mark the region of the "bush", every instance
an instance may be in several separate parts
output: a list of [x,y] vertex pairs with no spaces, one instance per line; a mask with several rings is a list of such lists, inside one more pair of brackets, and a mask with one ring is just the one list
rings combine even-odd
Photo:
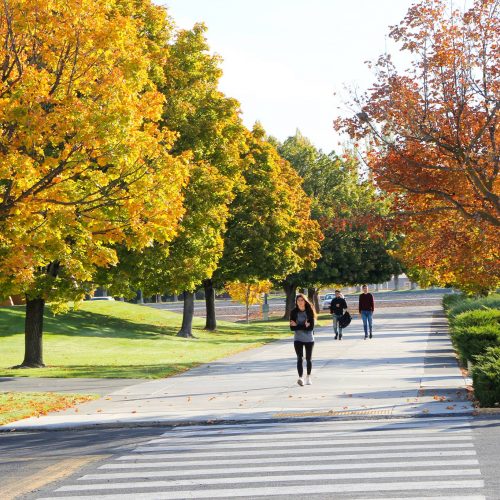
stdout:
[[463,294],[451,293],[443,296],[442,302],[443,308],[446,312],[452,307],[456,305],[460,302],[466,300],[466,298]]
[[482,355],[477,357],[472,373],[473,383],[476,398],[479,400],[481,406],[493,406],[500,403],[500,347],[491,347]]
[[[464,312],[481,309],[500,309],[500,294],[496,293],[486,297],[478,298],[465,298],[461,295],[457,295],[460,299],[453,299],[450,304],[447,300],[449,307],[445,309],[448,316],[452,318]],[[443,298],[443,304],[446,302]]]
[[480,309],[478,310],[474,310],[461,313],[451,319],[452,327],[463,328],[492,324],[500,324],[500,309]]
[[474,326],[460,327],[453,326],[451,333],[451,337],[460,357],[462,364],[466,365],[468,360],[474,360],[475,356],[484,354],[489,347],[500,347],[500,324],[496,323],[491,323]]

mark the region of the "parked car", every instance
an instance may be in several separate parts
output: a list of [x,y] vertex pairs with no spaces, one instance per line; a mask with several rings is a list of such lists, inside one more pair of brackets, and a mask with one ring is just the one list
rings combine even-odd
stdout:
[[107,297],[109,296],[104,297],[100,296],[102,297],[92,297],[88,300],[95,301],[104,301],[102,300],[108,301],[112,301],[116,300],[112,297]]
[[331,302],[334,297],[335,297],[335,293],[327,293],[324,298],[322,308],[324,310],[328,310],[330,307]]

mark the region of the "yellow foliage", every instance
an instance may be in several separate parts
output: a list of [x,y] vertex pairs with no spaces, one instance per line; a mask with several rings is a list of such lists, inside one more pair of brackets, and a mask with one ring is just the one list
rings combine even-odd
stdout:
[[[72,279],[89,279],[94,266],[114,265],[117,261],[112,245],[123,243],[132,248],[141,249],[157,241],[171,241],[177,232],[178,222],[183,213],[182,189],[187,181],[186,159],[168,154],[176,134],[160,126],[164,97],[156,88],[149,75],[155,65],[162,61],[157,47],[153,47],[149,35],[152,29],[164,30],[169,22],[164,11],[147,0],[128,2],[116,0],[10,0],[2,4],[0,20],[0,60],[4,61],[0,83],[0,126],[3,131],[0,139],[0,289],[9,292],[26,292],[32,288],[40,268],[57,261]],[[146,28],[144,22],[158,23]],[[149,13],[142,18],[139,12]]]
[[231,282],[226,284],[225,288],[233,300],[240,302],[248,306],[262,303],[262,295],[270,292],[272,284],[269,280],[265,280],[254,283]]

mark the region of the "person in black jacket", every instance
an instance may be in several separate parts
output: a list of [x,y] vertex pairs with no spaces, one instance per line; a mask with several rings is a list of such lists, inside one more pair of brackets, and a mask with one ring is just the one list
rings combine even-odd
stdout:
[[[297,358],[297,369],[299,377],[297,382],[300,386],[307,385],[311,385],[312,357],[312,353],[314,345],[314,328],[316,316],[316,312],[306,297],[302,294],[297,294],[295,307],[290,314],[290,328],[294,332],[294,346]],[[303,373],[303,364],[304,348],[305,352],[307,365],[307,374],[304,382]]]
[[340,319],[348,308],[346,301],[342,296],[340,290],[335,290],[335,298],[331,300],[330,307],[330,312],[333,317],[333,327],[335,335],[335,339],[342,340],[342,328],[339,323]]

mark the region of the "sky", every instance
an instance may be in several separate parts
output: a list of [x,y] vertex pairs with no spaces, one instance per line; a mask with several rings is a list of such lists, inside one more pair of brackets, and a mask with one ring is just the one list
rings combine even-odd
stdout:
[[165,5],[179,28],[190,28],[195,22],[204,22],[208,28],[207,38],[212,50],[223,58],[223,76],[220,87],[224,93],[239,100],[246,126],[251,127],[255,121],[260,121],[268,133],[283,141],[298,129],[316,145],[326,152],[340,149],[339,145],[345,138],[339,137],[333,129],[332,121],[341,113],[346,114],[347,87],[364,90],[374,82],[374,75],[366,66],[365,61],[374,60],[386,51],[393,53],[398,51],[388,38],[389,26],[401,22],[414,0],[156,0],[159,5]]

